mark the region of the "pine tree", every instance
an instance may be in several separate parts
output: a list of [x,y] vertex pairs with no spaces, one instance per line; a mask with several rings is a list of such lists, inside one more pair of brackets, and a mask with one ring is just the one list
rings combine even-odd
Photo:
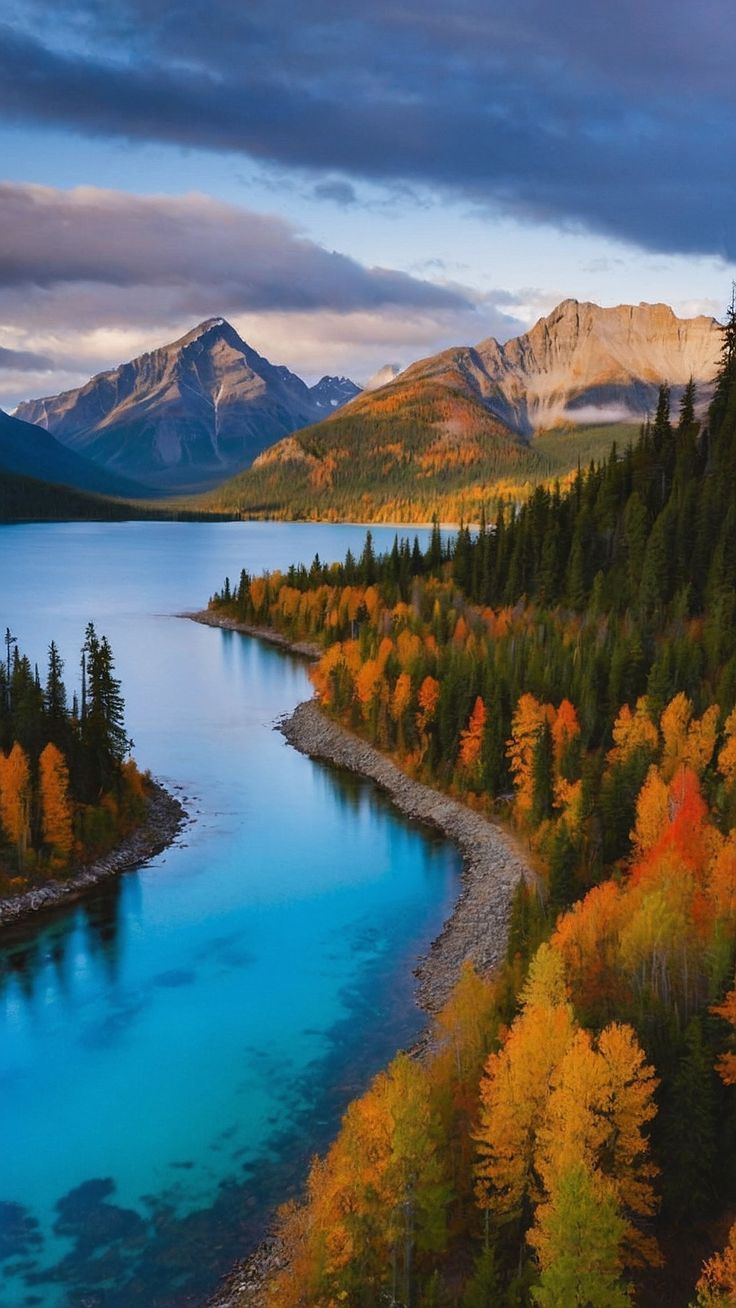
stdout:
[[713,1056],[704,1039],[702,1018],[692,1017],[685,1030],[679,1065],[673,1080],[667,1109],[665,1198],[669,1209],[676,1220],[703,1219],[713,1204],[716,1157],[716,1111]]

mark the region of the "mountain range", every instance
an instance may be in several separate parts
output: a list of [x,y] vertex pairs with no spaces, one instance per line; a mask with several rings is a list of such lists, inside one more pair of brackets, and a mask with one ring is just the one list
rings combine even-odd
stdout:
[[359,393],[359,387],[346,378],[325,376],[311,388],[285,367],[275,366],[249,346],[223,318],[213,318],[200,324],[181,338],[97,376],[78,389],[19,404],[15,417],[45,428],[70,449],[110,471],[166,492],[198,491],[218,484],[250,464],[263,449],[283,436],[324,418]]
[[218,489],[214,498],[218,506],[262,515],[357,516],[412,520],[438,512],[452,517],[477,515],[480,506],[502,493],[521,495],[529,484],[567,474],[580,458],[605,453],[616,435],[625,442],[656,405],[660,383],[669,382],[675,402],[691,375],[696,380],[701,407],[706,404],[721,351],[722,333],[715,319],[704,316],[681,320],[664,304],[606,308],[567,299],[526,333],[502,344],[490,337],[474,347],[453,348],[414,363],[378,389],[364,392],[329,420],[294,433],[257,456],[252,468]]
[[245,342],[224,318],[210,318],[179,339],[95,377],[79,389],[24,403],[0,425],[0,467],[104,493],[131,496],[209,491],[206,502],[220,510],[267,516],[422,518],[434,512],[470,516],[498,493],[522,494],[527,485],[567,474],[579,459],[605,453],[616,435],[624,441],[654,408],[660,383],[669,382],[675,399],[692,375],[704,406],[721,351],[721,329],[712,317],[679,318],[665,305],[602,307],[567,299],[525,333],[503,344],[490,337],[476,345],[451,348],[400,369],[398,364],[385,365],[362,389],[348,378],[325,376],[311,387],[287,368],[273,365]]

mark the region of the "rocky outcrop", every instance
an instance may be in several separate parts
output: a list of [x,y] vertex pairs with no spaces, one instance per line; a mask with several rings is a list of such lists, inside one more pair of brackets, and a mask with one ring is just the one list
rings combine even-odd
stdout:
[[361,389],[350,378],[325,375],[314,385],[309,390],[311,400],[323,415],[333,411],[352,400],[360,393]]
[[249,465],[262,449],[297,429],[320,420],[358,393],[358,388],[346,378],[325,377],[312,389],[286,368],[273,365],[243,341],[235,329],[221,317],[205,321],[178,340],[94,377],[83,387],[56,396],[23,402],[16,411],[17,417],[47,429],[65,445],[106,468],[164,490],[197,490],[213,486]]
[[667,382],[676,397],[692,375],[698,385],[701,402],[707,401],[720,356],[723,335],[714,319],[704,316],[681,320],[664,304],[621,305],[610,309],[568,298],[526,333],[503,344],[490,337],[476,346],[451,349],[414,364],[398,379],[398,386],[441,381],[475,394],[510,430],[524,437],[559,423],[637,421],[654,410],[659,384]]

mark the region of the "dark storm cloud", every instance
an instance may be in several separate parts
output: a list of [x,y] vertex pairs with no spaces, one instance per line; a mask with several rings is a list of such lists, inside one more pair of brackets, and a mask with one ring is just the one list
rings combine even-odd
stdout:
[[290,224],[277,217],[255,213],[197,195],[178,197],[142,197],[91,188],[62,191],[40,186],[0,183],[0,286],[6,290],[51,289],[67,282],[108,287],[206,288],[209,302],[249,311],[355,311],[397,306],[407,309],[452,310],[471,308],[469,296],[460,289],[441,286],[395,271],[365,267],[349,257],[329,251],[300,236]]
[[95,0],[64,6],[27,0],[17,24],[0,38],[0,108],[16,121],[60,124],[92,134],[240,152],[258,160],[323,172],[334,187],[336,173],[379,181],[429,184],[526,218],[588,227],[662,250],[736,255],[736,227],[731,220],[736,122],[733,75],[734,21],[730,0],[617,0],[616,4],[575,0],[460,0],[450,8],[436,0],[400,4],[283,0],[251,7],[232,0],[193,0],[185,6],[166,0],[153,11],[143,0],[122,0],[114,6]]
[[0,371],[33,372],[50,370],[53,366],[52,361],[46,356],[30,351],[17,350],[0,346]]

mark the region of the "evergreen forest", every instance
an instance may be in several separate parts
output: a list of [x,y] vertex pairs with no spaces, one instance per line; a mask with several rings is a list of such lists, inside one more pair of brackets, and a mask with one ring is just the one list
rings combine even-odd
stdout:
[[0,891],[11,894],[71,874],[75,869],[108,851],[140,823],[145,812],[148,780],[139,773],[130,753],[132,745],[125,730],[124,703],[109,642],[88,624],[80,656],[80,690],[70,701],[63,677],[65,666],[55,643],[51,641],[44,677],[21,650],[13,633],[6,627],[0,669]]

